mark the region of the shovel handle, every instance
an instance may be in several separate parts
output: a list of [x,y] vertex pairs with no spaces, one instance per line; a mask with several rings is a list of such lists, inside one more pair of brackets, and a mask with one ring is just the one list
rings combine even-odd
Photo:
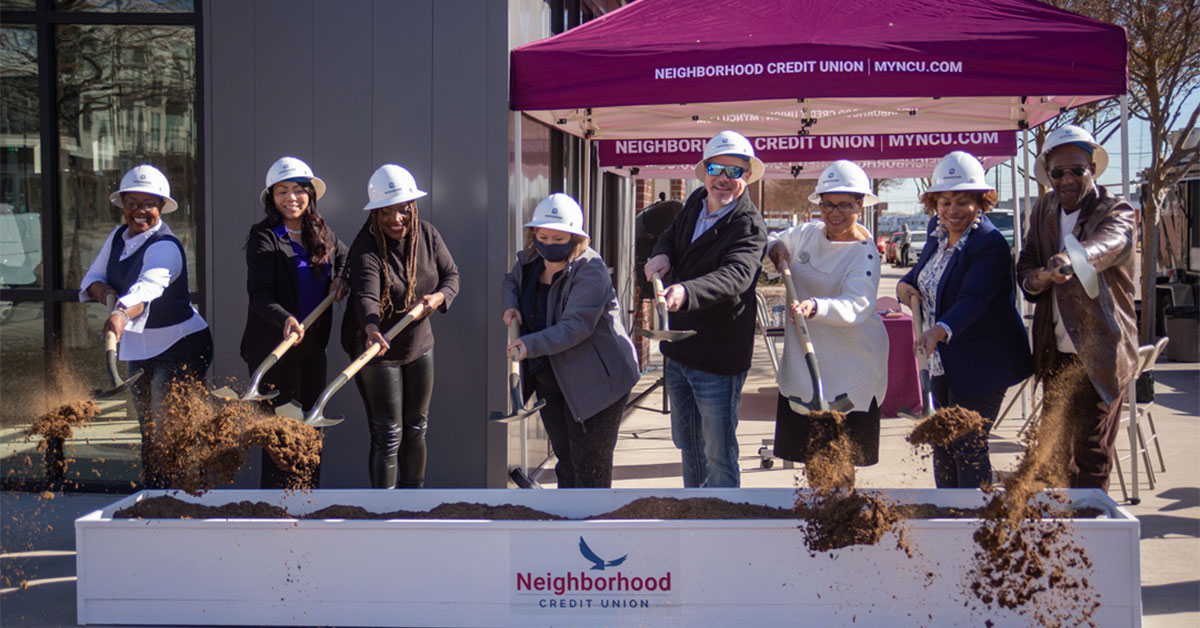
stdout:
[[[804,350],[804,358],[810,375],[815,404],[820,411],[828,410],[829,406],[825,399],[818,363],[804,315],[791,316],[796,324]],[[781,270],[781,274],[784,280],[789,306],[789,314],[792,305],[799,305],[797,294],[790,268],[785,265]]]
[[307,330],[325,311],[333,302],[335,296],[332,292],[326,296],[316,307],[300,324],[303,329]]
[[[916,352],[919,371],[919,376],[918,380],[921,388],[922,410],[923,417],[933,414],[933,406],[930,374],[928,364],[928,357],[923,347],[919,347]],[[912,312],[914,333],[918,340],[921,336],[924,330],[921,301],[920,295],[914,295],[910,300],[909,304]]]
[[[510,377],[514,382],[519,375],[520,369],[516,351],[515,349],[507,353],[509,365],[509,371]],[[519,325],[514,318],[507,327],[507,344],[510,345],[515,342],[519,337]]]

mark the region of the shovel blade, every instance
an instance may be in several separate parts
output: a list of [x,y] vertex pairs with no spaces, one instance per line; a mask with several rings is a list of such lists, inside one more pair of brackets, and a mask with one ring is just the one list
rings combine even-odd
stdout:
[[305,422],[305,413],[299,404],[293,401],[275,408],[275,413],[279,416],[296,420],[301,422]]
[[849,398],[847,394],[844,393],[837,396],[829,405],[829,410],[845,413],[849,412],[854,408],[854,404]]
[[93,392],[92,397],[100,399],[114,396],[123,392],[142,376],[143,371],[139,370],[132,375],[114,387],[108,390],[97,389]]
[[304,421],[305,424],[315,428],[329,427],[337,425],[344,421],[344,417],[326,417],[322,416],[308,421]]
[[670,342],[683,340],[696,334],[695,330],[649,330],[641,328],[636,328],[634,333],[652,340],[666,341]]
[[789,406],[792,411],[798,414],[808,414],[816,410],[815,404],[811,405],[796,397],[787,397]]
[[211,391],[212,395],[227,401],[237,401],[242,399],[230,386],[225,386]]
[[265,393],[261,393],[256,389],[250,389],[241,400],[245,401],[260,401],[274,399],[280,394],[278,390],[269,391]]

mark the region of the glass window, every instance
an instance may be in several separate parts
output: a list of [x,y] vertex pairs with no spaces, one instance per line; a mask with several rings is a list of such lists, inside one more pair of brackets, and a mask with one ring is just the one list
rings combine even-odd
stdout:
[[2,0],[0,3],[0,10],[26,10],[31,11],[36,9],[36,0]]
[[54,0],[54,9],[60,11],[97,12],[113,13],[117,12],[132,13],[179,13],[194,12],[195,8],[193,0]]
[[31,424],[39,398],[45,397],[46,382],[45,367],[43,308],[42,303],[0,301],[0,395],[0,463],[6,480],[42,476],[41,455],[36,449],[36,441],[26,437],[25,430]]
[[179,204],[179,210],[162,217],[184,246],[187,257],[191,291],[197,291],[196,240],[196,93],[194,28],[189,27],[159,26],[64,25],[56,29],[59,152],[62,218],[62,287],[76,289],[110,233],[122,220],[122,211],[109,200],[127,169],[148,162],[164,172],[170,183],[172,196]]
[[33,25],[7,25],[0,28],[0,116],[0,285],[4,288],[37,287],[42,285],[42,193],[40,180],[41,156],[38,89],[37,38]]

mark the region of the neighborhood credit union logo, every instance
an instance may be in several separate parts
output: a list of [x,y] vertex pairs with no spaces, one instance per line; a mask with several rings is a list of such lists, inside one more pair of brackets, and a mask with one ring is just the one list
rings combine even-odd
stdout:
[[649,608],[654,600],[666,602],[672,591],[672,574],[670,570],[658,571],[637,566],[629,572],[618,568],[624,566],[629,556],[628,552],[612,559],[605,557],[617,554],[603,546],[598,554],[581,535],[578,540],[578,570],[571,569],[560,572],[548,571],[543,574],[526,571],[516,573],[516,593],[521,596],[534,596],[538,598],[536,603],[540,608],[603,609],[626,609]]

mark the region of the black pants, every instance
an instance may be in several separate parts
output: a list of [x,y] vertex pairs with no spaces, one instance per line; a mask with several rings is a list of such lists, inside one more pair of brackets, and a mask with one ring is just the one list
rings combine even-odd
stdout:
[[146,360],[130,361],[130,374],[142,370],[142,376],[132,384],[131,389],[138,416],[141,439],[142,483],[144,489],[169,488],[168,470],[164,468],[160,459],[157,432],[164,413],[163,405],[169,392],[176,386],[191,381],[203,382],[212,359],[213,345],[210,331],[206,328],[183,337],[162,353]]
[[403,365],[393,362],[368,363],[356,376],[355,381],[366,408],[370,438],[368,468],[372,488],[419,488],[423,486],[427,454],[426,445],[426,430],[433,387],[434,371],[433,352],[431,350],[412,362]]
[[998,390],[976,397],[966,398],[957,396],[950,389],[945,375],[931,378],[931,386],[935,407],[942,408],[957,406],[977,412],[985,421],[982,429],[962,436],[945,446],[933,446],[933,467],[935,483],[938,488],[978,488],[985,483],[990,483],[992,474],[988,445],[990,431],[998,415],[1004,399],[1005,389]]
[[[821,440],[832,436],[824,431],[814,429],[813,420],[809,415],[794,412],[785,396],[779,395],[777,402],[774,455],[782,459],[805,463],[811,454],[810,447],[813,439]],[[844,427],[853,451],[853,465],[858,466],[871,466],[879,462],[880,424],[881,413],[877,400],[873,399],[871,405],[866,411],[852,411],[845,415]]]
[[[307,347],[302,343],[290,350],[264,375],[260,387],[261,391],[278,390],[280,395],[272,399],[261,402],[266,411],[272,412],[277,407],[295,400],[306,412],[313,407],[327,382],[327,360],[325,348],[318,346]],[[266,452],[260,449],[261,472],[260,477],[260,488],[267,489],[291,488],[288,476],[275,465]],[[305,488],[319,488],[320,482],[320,463],[305,483]],[[251,376],[259,364],[247,364]]]
[[628,397],[628,392],[610,405],[581,423],[571,417],[566,402],[551,368],[547,366],[534,374],[534,389],[539,398],[547,402],[539,413],[558,461],[555,468],[559,488],[611,488],[613,457],[621,419]]

